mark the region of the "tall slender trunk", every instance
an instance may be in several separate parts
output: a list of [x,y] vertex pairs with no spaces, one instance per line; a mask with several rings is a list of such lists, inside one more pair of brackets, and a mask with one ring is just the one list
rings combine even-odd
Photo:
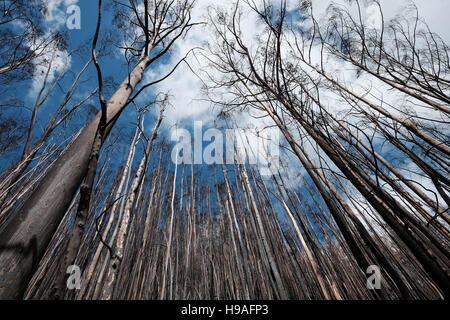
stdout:
[[154,128],[151,137],[147,143],[143,156],[140,162],[131,186],[130,192],[127,198],[122,219],[119,226],[118,232],[115,239],[112,240],[115,241],[114,252],[114,256],[110,257],[109,258],[108,268],[106,276],[106,282],[103,287],[101,298],[107,300],[109,300],[113,298],[114,287],[119,273],[124,256],[125,243],[131,219],[131,214],[135,204],[135,200],[145,174],[148,160],[153,147],[153,143],[156,138],[163,117],[164,107],[161,107],[160,115]]

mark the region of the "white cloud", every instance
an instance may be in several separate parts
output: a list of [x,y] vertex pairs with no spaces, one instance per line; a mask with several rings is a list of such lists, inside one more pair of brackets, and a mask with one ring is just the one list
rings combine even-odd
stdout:
[[37,58],[33,61],[34,67],[33,79],[31,87],[29,94],[31,98],[35,98],[37,93],[41,88],[44,83],[45,79],[50,63],[51,63],[50,70],[47,79],[47,85],[53,81],[58,74],[63,72],[69,69],[71,65],[71,58],[66,51],[56,50],[54,48],[51,50],[46,50],[44,54]]
[[[39,57],[33,61],[34,67],[33,79],[29,93],[30,98],[34,99],[41,88],[44,82],[47,71],[51,62],[51,66],[47,81],[49,83],[54,80],[57,74],[63,72],[71,67],[71,59],[67,51],[60,50],[53,45],[43,48]],[[35,43],[40,43],[44,39],[49,38],[52,32],[65,28],[66,20],[66,9],[70,6],[78,3],[78,0],[43,0],[46,7],[46,11],[44,17],[44,35]],[[30,48],[33,49],[33,44],[29,44]]]

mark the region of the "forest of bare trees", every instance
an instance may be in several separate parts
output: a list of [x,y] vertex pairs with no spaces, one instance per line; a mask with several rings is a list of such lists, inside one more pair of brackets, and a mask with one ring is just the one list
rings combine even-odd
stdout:
[[[450,49],[444,39],[432,31],[413,3],[400,15],[387,19],[379,0],[349,0],[345,5],[329,4],[324,18],[315,13],[313,1],[296,1],[293,6],[282,0],[241,0],[222,6],[210,5],[198,21],[198,0],[151,0],[95,1],[95,20],[82,42],[72,45],[70,34],[45,30],[46,1],[1,0],[0,29],[0,158],[0,299],[193,299],[267,299],[334,300],[448,299],[450,293]],[[159,92],[160,83],[171,83],[180,68],[200,78],[202,98],[218,111],[214,124],[221,130],[237,128],[242,115],[254,115],[254,124],[262,119],[281,134],[279,166],[269,166],[270,175],[263,175],[257,166],[239,161],[209,165],[173,161],[174,147],[170,137],[169,113],[174,112],[173,97],[179,92]],[[177,60],[175,53],[187,37],[198,32],[208,32],[210,41],[199,47],[190,47]],[[258,29],[254,38],[246,34],[245,20],[249,13],[257,17]],[[366,24],[364,6],[375,8],[380,21],[376,27]],[[369,269],[380,270],[381,284],[377,289],[368,287]],[[72,288],[71,266],[80,267],[81,286]],[[53,70],[63,56],[76,62],[68,69]],[[260,152],[246,137],[244,154]],[[32,94],[20,93],[33,87]],[[195,60],[202,68],[192,67]]]

